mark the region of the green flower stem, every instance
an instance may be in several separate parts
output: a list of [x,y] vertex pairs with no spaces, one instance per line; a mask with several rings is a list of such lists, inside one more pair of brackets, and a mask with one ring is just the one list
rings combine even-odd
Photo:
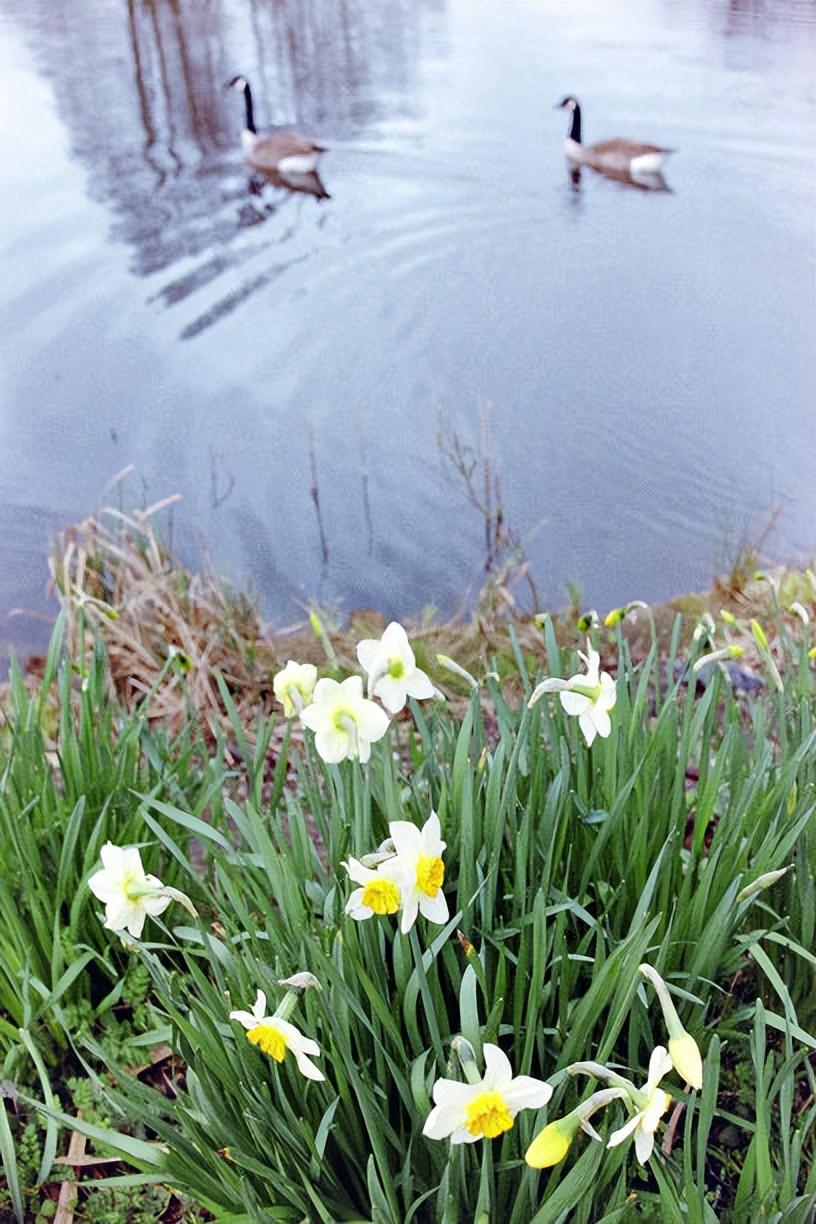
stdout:
[[409,939],[412,951],[419,984],[419,988],[433,1047],[440,1067],[444,1068],[446,1062],[436,1014],[427,978],[422,954],[420,949],[415,925],[409,932]]

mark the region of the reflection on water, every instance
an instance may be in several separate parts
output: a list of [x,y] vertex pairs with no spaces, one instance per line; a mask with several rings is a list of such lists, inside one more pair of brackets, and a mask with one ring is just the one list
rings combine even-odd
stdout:
[[[178,538],[189,553],[205,542],[217,566],[258,585],[270,614],[290,616],[293,596],[313,596],[402,615],[432,602],[449,609],[480,570],[481,525],[449,481],[435,445],[440,410],[463,440],[476,438],[481,403],[494,403],[494,466],[502,473],[506,518],[522,539],[544,518],[548,526],[529,543],[531,566],[545,597],[558,601],[570,580],[597,606],[701,585],[745,530],[782,502],[779,553],[804,553],[814,547],[813,262],[813,7],[808,0],[540,3],[523,0],[194,0],[6,0],[0,7],[0,66],[27,124],[0,112],[4,260],[0,507],[0,649],[9,606],[38,607],[47,535],[94,508],[109,476],[133,462],[146,504],[179,489]],[[569,88],[585,100],[598,136],[617,130],[678,147],[669,178],[564,172],[562,120],[549,105]],[[244,163],[239,142],[243,113],[223,84],[241,72],[253,82],[258,128],[290,123],[329,146],[318,177],[261,176]]]
[[580,166],[568,163],[568,172],[571,189],[576,195],[581,192],[582,172],[588,175],[598,174],[611,181],[639,190],[663,192],[672,192],[672,188],[668,184],[662,172],[642,172],[638,173],[615,170],[605,167],[591,167],[585,170]]

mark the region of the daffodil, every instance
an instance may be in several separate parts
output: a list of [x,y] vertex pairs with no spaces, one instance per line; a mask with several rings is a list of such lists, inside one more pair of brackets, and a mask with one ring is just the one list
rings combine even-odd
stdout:
[[553,678],[545,680],[536,687],[528,703],[531,708],[545,693],[558,692],[562,707],[568,715],[578,717],[579,725],[587,744],[591,745],[597,734],[604,738],[608,737],[611,731],[610,711],[616,703],[616,689],[614,681],[610,675],[600,671],[600,657],[588,640],[587,655],[578,652],[587,669],[586,673],[579,673],[566,680]]
[[435,924],[443,924],[448,920],[449,910],[442,888],[445,876],[444,851],[447,845],[442,839],[438,816],[433,811],[422,830],[407,820],[389,823],[389,838],[375,855],[365,855],[365,862],[352,858],[342,863],[350,878],[361,886],[350,894],[344,911],[356,920],[364,920],[376,915],[394,914],[401,910],[401,932],[406,935],[414,925],[419,913]]
[[638,971],[651,982],[656,991],[669,1035],[668,1050],[671,1061],[674,1067],[688,1085],[698,1090],[702,1088],[703,1070],[701,1054],[694,1038],[683,1028],[665,982],[656,970],[648,964],[641,964]]
[[317,679],[317,668],[311,664],[300,664],[293,660],[289,660],[284,668],[273,677],[273,687],[274,695],[283,706],[285,718],[290,719],[301,713],[304,708],[311,702]]
[[628,1094],[624,1088],[606,1088],[594,1093],[568,1114],[551,1122],[535,1137],[525,1153],[525,1163],[534,1168],[547,1168],[559,1163],[566,1155],[579,1130],[582,1130],[596,1140],[602,1142],[601,1137],[589,1122],[589,1118],[597,1111],[617,1099],[625,1098]]
[[663,1116],[671,1105],[671,1096],[659,1087],[660,1081],[672,1069],[672,1060],[664,1047],[659,1046],[654,1049],[650,1058],[647,1082],[641,1090],[629,1095],[637,1112],[622,1127],[611,1135],[606,1146],[610,1148],[619,1145],[634,1133],[636,1155],[641,1164],[646,1164],[653,1151],[655,1133]]
[[[484,1043],[485,1074],[480,1078],[477,1073],[467,1082],[442,1078],[435,1082],[433,1089],[434,1106],[423,1127],[423,1134],[428,1138],[441,1140],[449,1137],[452,1144],[472,1143],[482,1138],[492,1139],[511,1129],[518,1111],[529,1108],[538,1109],[548,1102],[553,1092],[549,1084],[528,1076],[514,1076],[509,1059],[497,1045]],[[467,1074],[468,1063],[463,1061],[463,1068]]]
[[364,763],[370,759],[370,745],[385,736],[389,723],[389,718],[380,706],[364,698],[362,679],[354,675],[341,683],[328,678],[321,679],[315,685],[312,703],[301,711],[301,722],[315,733],[315,745],[319,754],[326,762],[334,764],[346,759],[358,759]]
[[[368,919],[376,915],[394,914],[398,912],[402,900],[400,887],[392,877],[384,872],[381,866],[375,869],[366,866],[357,859],[351,858],[342,864],[353,881],[361,886],[351,893],[346,904],[345,912],[357,921]],[[394,863],[393,856],[389,861]]]
[[401,897],[401,930],[404,935],[412,928],[419,912],[433,923],[444,924],[449,918],[448,906],[442,888],[445,875],[445,865],[442,857],[446,844],[441,838],[441,830],[438,815],[432,811],[428,820],[421,830],[408,821],[397,821],[389,823],[389,831],[396,853],[394,858],[381,865],[379,870],[391,876],[399,886]]
[[135,938],[140,938],[147,916],[156,917],[162,914],[173,900],[180,901],[194,916],[196,912],[187,896],[176,889],[164,885],[158,878],[143,871],[139,848],[121,848],[108,841],[100,852],[102,868],[89,879],[88,886],[96,897],[104,903],[106,913],[104,927],[116,931],[127,931]]
[[357,647],[358,660],[367,674],[369,695],[379,698],[390,714],[394,715],[403,709],[409,696],[420,700],[432,697],[435,692],[434,686],[425,672],[417,667],[415,657],[404,628],[398,622],[390,622],[380,639],[367,639],[360,642]]
[[264,992],[258,989],[255,1002],[251,1011],[237,1010],[230,1012],[230,1019],[238,1021],[247,1031],[247,1039],[261,1051],[276,1062],[283,1062],[287,1051],[291,1051],[300,1072],[305,1078],[315,1081],[321,1081],[326,1078],[309,1056],[320,1056],[320,1048],[315,1041],[303,1035],[282,1013],[289,1008],[288,1000],[297,998],[294,994],[288,995],[274,1015],[266,1015],[267,1000]]

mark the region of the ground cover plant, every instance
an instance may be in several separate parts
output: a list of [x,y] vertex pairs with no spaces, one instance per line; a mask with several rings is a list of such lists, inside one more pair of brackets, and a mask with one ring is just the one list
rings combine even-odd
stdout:
[[[581,659],[560,645],[550,620],[542,620],[537,653],[522,648],[511,626],[502,657],[486,658],[475,676],[420,666],[404,635],[394,630],[358,650],[360,667],[288,668],[273,689],[281,704],[250,722],[221,673],[214,675],[224,718],[203,737],[192,717],[173,738],[149,723],[148,709],[118,718],[101,651],[90,670],[54,645],[40,691],[32,697],[17,678],[3,746],[3,879],[20,883],[11,901],[21,917],[2,928],[5,1077],[27,1119],[30,1181],[48,1185],[62,1126],[83,1136],[93,1151],[128,1164],[96,1167],[94,1185],[107,1193],[171,1193],[221,1221],[452,1221],[811,1220],[816,1200],[814,1161],[814,893],[816,781],[811,603],[764,625],[704,622],[681,652],[682,628],[633,659],[623,609],[589,628]],[[163,1080],[141,1074],[126,1043],[110,1041],[104,1021],[138,971],[142,995],[124,1014],[138,1049],[167,1051]],[[0,1135],[10,1212],[24,1216],[20,1130],[8,1095]],[[96,1121],[60,1084],[68,1066],[97,1101]],[[47,728],[52,675],[59,674],[58,724]],[[67,997],[92,1004],[84,1027],[63,1006]],[[183,691],[186,664],[168,652],[166,668]],[[744,640],[754,643],[757,672],[740,673]],[[105,847],[140,849],[139,869]],[[66,926],[72,938],[70,957],[53,951]]]

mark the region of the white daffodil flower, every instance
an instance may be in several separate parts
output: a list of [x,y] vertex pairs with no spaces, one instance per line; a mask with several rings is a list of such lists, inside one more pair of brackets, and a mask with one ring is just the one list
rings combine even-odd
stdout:
[[[365,920],[375,915],[393,914],[398,912],[401,902],[401,891],[399,886],[384,869],[387,864],[381,864],[374,870],[356,859],[351,858],[342,864],[353,881],[361,886],[350,894],[345,907],[345,913],[358,921]],[[387,863],[394,864],[396,860],[392,857]]]
[[106,915],[103,927],[116,931],[127,931],[135,938],[140,938],[147,916],[156,917],[162,914],[174,899],[178,901],[195,916],[196,912],[188,897],[176,889],[166,886],[156,877],[144,872],[138,847],[121,848],[108,841],[102,848],[100,854],[102,869],[89,878],[88,885],[92,892],[105,906]]
[[276,698],[283,706],[285,718],[290,719],[298,715],[311,702],[317,679],[317,668],[311,664],[300,664],[293,660],[289,660],[284,668],[273,677],[273,691]]
[[395,858],[382,865],[379,870],[394,879],[400,889],[402,911],[401,930],[404,935],[411,930],[419,913],[435,924],[444,924],[449,918],[448,906],[442,888],[446,868],[442,856],[447,844],[441,839],[441,830],[438,815],[432,811],[428,820],[421,830],[408,821],[397,821],[389,823],[389,830],[396,852]]
[[317,1042],[304,1036],[298,1029],[280,1014],[265,1015],[267,1003],[265,993],[259,989],[251,1011],[238,1010],[230,1012],[229,1017],[241,1023],[247,1031],[247,1039],[264,1053],[278,1063],[283,1061],[288,1049],[293,1054],[299,1071],[305,1078],[315,1081],[323,1081],[326,1077],[308,1056],[319,1056],[321,1052]]
[[531,708],[545,693],[558,692],[562,707],[568,715],[578,717],[580,727],[588,746],[594,741],[596,734],[604,738],[608,737],[611,731],[610,711],[616,703],[616,691],[615,682],[609,674],[600,671],[600,657],[588,640],[587,647],[588,655],[578,652],[587,669],[585,674],[579,673],[566,680],[553,678],[545,680],[536,687],[528,703]]
[[636,1156],[644,1166],[652,1154],[654,1146],[654,1136],[661,1119],[671,1104],[671,1096],[659,1087],[660,1080],[672,1069],[672,1061],[665,1047],[659,1046],[654,1049],[650,1058],[647,1082],[632,1098],[636,1113],[626,1124],[610,1136],[606,1147],[611,1148],[623,1142],[634,1133]]
[[553,1091],[549,1084],[528,1076],[514,1077],[509,1059],[497,1045],[484,1043],[485,1075],[473,1083],[441,1078],[435,1082],[433,1089],[434,1106],[423,1127],[423,1136],[440,1141],[449,1137],[452,1144],[472,1143],[482,1138],[492,1139],[512,1128],[517,1113],[526,1108],[539,1109],[550,1100]]
[[315,685],[312,703],[301,711],[301,723],[315,732],[315,747],[324,761],[333,765],[345,759],[359,759],[363,764],[370,759],[370,745],[385,736],[390,721],[384,710],[373,702],[364,698],[362,679],[354,675],[341,683],[328,678],[321,679]]
[[420,700],[432,697],[435,692],[434,686],[425,672],[418,668],[405,630],[398,622],[390,622],[380,639],[367,639],[360,642],[357,647],[358,660],[367,674],[369,695],[379,698],[390,714],[394,715],[403,709],[409,696]]

